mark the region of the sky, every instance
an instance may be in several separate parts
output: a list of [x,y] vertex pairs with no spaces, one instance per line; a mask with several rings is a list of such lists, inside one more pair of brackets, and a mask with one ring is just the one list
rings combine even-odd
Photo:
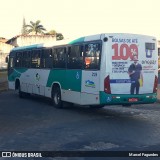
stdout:
[[101,33],[128,33],[141,34],[155,36],[160,41],[160,0],[0,0],[0,37],[3,37],[9,39],[16,36],[21,34],[21,31],[23,23],[23,17],[25,18],[26,24],[30,24],[30,21],[37,22],[35,21],[40,20],[42,25],[49,31],[53,29],[63,34],[65,38],[71,38]]

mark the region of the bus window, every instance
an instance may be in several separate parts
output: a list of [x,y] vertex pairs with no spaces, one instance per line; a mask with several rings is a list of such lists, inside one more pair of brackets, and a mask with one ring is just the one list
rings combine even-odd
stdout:
[[41,63],[41,67],[44,68],[52,68],[53,66],[53,62],[52,49],[43,49],[42,51],[42,55],[41,59],[42,57]]
[[31,56],[31,51],[24,51],[23,54],[22,66],[28,68],[30,68]]
[[39,68],[40,66],[40,50],[33,50],[32,54],[31,63],[31,67],[34,68]]
[[14,57],[10,57],[9,60],[9,68],[13,68],[14,66]]
[[22,63],[22,52],[17,52],[16,55],[16,65],[14,66],[18,67],[21,67]]
[[69,47],[68,50],[68,55],[67,68],[72,69],[82,69],[82,66],[83,62],[82,64],[83,60],[83,46],[71,46],[73,47]]
[[66,68],[66,48],[62,47],[60,48],[56,48],[53,53],[53,67],[56,68]]
[[100,57],[100,44],[98,43],[88,43],[90,44],[86,44],[85,47],[85,52],[84,57],[85,55],[84,61],[85,65],[85,69],[99,69]]

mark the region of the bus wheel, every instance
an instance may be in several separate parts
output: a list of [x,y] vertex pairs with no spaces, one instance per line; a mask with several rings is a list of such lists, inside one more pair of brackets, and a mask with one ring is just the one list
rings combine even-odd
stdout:
[[19,84],[18,88],[19,98],[24,98],[25,94],[24,96],[25,93],[21,91],[21,88]]
[[59,87],[57,86],[56,85],[53,89],[52,94],[52,98],[53,106],[56,108],[63,108],[63,103],[61,99],[61,92]]
[[100,109],[104,107],[104,105],[90,105],[89,107],[92,109]]

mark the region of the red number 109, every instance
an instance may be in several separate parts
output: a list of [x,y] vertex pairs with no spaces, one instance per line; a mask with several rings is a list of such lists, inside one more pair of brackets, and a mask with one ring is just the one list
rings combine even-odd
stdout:
[[119,45],[117,43],[112,45],[112,49],[114,50],[114,55],[112,56],[112,60],[127,60],[128,58],[132,59],[133,55],[137,55],[138,57],[138,48],[136,44],[130,44],[132,45],[125,44],[121,44],[119,48]]

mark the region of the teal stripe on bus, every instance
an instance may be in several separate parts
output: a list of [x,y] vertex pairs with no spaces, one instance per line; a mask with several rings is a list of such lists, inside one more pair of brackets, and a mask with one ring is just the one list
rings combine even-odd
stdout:
[[74,44],[82,42],[84,42],[85,38],[86,37],[83,37],[76,39],[68,43],[70,44]]
[[[119,95],[113,94],[106,94],[105,92],[101,91],[100,92],[100,104],[107,104],[105,105],[110,104],[108,105],[112,104],[110,105],[114,104],[112,105],[118,104],[116,105],[121,104],[137,104],[152,103],[156,102],[157,98],[156,99],[157,95],[156,93],[152,94],[154,93],[148,94],[140,94],[136,95],[124,94],[117,94]],[[133,103],[128,102],[129,97],[130,98],[136,98],[139,100],[136,102],[131,102]],[[149,98],[146,97],[148,96]],[[114,98],[117,97],[119,98]]]
[[48,78],[47,87],[51,87],[53,83],[59,83],[62,89],[67,90],[75,91],[80,92],[81,92],[81,87],[82,71],[80,70],[67,70],[53,69],[55,70],[51,70]]
[[25,50],[30,49],[34,49],[43,47],[43,44],[37,44],[33,45],[25,46],[13,48],[12,51]]
[[20,68],[18,69],[13,69],[12,73],[8,75],[8,80],[11,81],[16,81],[14,80],[18,77],[19,78],[20,77],[22,73],[26,72],[28,69],[24,68]]

